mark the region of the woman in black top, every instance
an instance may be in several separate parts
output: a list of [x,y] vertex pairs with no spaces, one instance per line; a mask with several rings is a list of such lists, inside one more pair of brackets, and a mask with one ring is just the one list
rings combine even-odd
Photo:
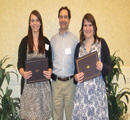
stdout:
[[43,28],[42,19],[40,14],[37,10],[33,10],[35,11],[32,11],[29,17],[29,24],[28,35],[22,39],[22,40],[19,47],[18,56],[18,69],[21,75],[22,75],[21,85],[21,92],[22,94],[20,102],[20,115],[21,119],[30,120],[41,120],[41,119],[45,120],[51,118],[51,92],[50,85],[49,81],[39,82],[35,83],[27,84],[27,80],[31,77],[32,77],[32,72],[30,71],[25,71],[25,60],[30,60],[34,58],[43,58],[47,57],[48,59],[48,67],[49,67],[48,71],[43,71],[43,75],[48,79],[50,79],[52,71],[52,65],[51,46],[49,40],[44,36],[43,35]]
[[82,24],[80,31],[80,43],[78,43],[75,52],[75,60],[83,56],[93,52],[96,51],[97,51],[99,60],[96,64],[96,69],[97,69],[103,74],[99,76],[94,78],[87,81],[83,81],[84,75],[84,74],[88,74],[83,72],[77,73],[77,69],[75,67],[75,74],[74,78],[75,78],[74,82],[77,83],[76,91],[75,96],[74,107],[72,116],[72,120],[91,120],[89,119],[96,120],[108,120],[108,108],[106,91],[105,84],[105,75],[107,75],[110,71],[111,70],[110,57],[109,49],[104,39],[98,37],[97,34],[97,28],[95,20],[92,14],[88,13],[83,17]]

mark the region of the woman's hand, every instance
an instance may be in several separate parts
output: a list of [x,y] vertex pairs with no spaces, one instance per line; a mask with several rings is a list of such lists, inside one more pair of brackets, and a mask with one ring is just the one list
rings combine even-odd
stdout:
[[43,75],[48,79],[51,79],[52,70],[50,69],[47,70],[49,71],[43,71]]
[[103,67],[103,65],[101,61],[97,61],[96,64],[96,69],[99,69],[97,70],[102,71]]
[[77,82],[83,82],[84,74],[83,72],[79,72],[81,73],[77,73],[74,77]]
[[28,80],[31,76],[32,78],[32,72],[30,71],[24,71],[22,77],[23,75],[24,79]]

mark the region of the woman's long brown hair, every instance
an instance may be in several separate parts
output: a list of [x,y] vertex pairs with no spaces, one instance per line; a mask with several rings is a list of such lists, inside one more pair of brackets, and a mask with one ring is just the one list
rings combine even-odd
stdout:
[[43,54],[45,50],[45,45],[43,33],[43,26],[42,19],[40,14],[37,10],[33,10],[30,15],[29,18],[29,22],[28,33],[27,37],[28,35],[28,42],[29,50],[29,54],[32,53],[33,53],[33,48],[34,44],[33,39],[32,30],[30,24],[31,16],[32,14],[36,16],[40,22],[41,25],[40,26],[39,33],[38,44],[39,42],[38,47],[39,53],[42,53]]

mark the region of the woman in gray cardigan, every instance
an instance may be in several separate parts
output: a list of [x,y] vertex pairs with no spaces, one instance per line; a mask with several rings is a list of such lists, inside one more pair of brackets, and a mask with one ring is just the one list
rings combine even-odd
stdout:
[[95,20],[92,14],[88,13],[83,17],[82,24],[80,32],[80,43],[78,43],[75,52],[75,60],[83,56],[93,52],[96,51],[97,51],[99,60],[96,64],[96,69],[98,69],[102,74],[99,76],[94,78],[87,81],[83,81],[84,75],[84,74],[88,74],[82,72],[78,73],[76,67],[75,69],[75,73],[74,78],[75,78],[74,82],[77,83],[76,91],[75,96],[74,107],[72,116],[72,120],[108,120],[108,108],[106,91],[105,84],[105,75],[106,75],[110,72],[111,68],[110,56],[109,49],[104,39],[98,37],[97,34],[97,28]]
[[49,40],[45,37],[43,35],[43,28],[42,19],[40,13],[36,10],[35,10],[31,12],[29,19],[29,26],[28,35],[25,37],[23,39],[20,44],[18,54],[18,69],[21,75],[22,75],[22,79],[21,83],[22,87],[21,93],[22,93],[20,101],[20,118],[26,120],[46,120],[51,118],[52,102],[51,104],[52,99],[51,94],[51,89],[49,81],[39,82],[28,84],[27,85],[27,80],[34,75],[32,73],[31,71],[25,71],[25,60],[30,60],[34,58],[43,58],[47,57],[48,59],[48,65],[49,67],[47,71],[43,71],[43,75],[48,79],[52,78],[51,77],[52,69],[52,65],[51,48]]

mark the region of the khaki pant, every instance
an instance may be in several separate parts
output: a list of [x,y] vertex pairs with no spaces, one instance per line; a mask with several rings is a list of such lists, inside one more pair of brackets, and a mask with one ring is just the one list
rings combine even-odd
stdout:
[[74,100],[76,85],[74,85],[73,80],[73,79],[72,77],[71,79],[67,81],[63,81],[57,80],[52,82],[52,88],[53,104],[53,120],[63,120],[63,114],[65,108],[65,112],[66,120],[71,120],[73,107],[74,101]]

